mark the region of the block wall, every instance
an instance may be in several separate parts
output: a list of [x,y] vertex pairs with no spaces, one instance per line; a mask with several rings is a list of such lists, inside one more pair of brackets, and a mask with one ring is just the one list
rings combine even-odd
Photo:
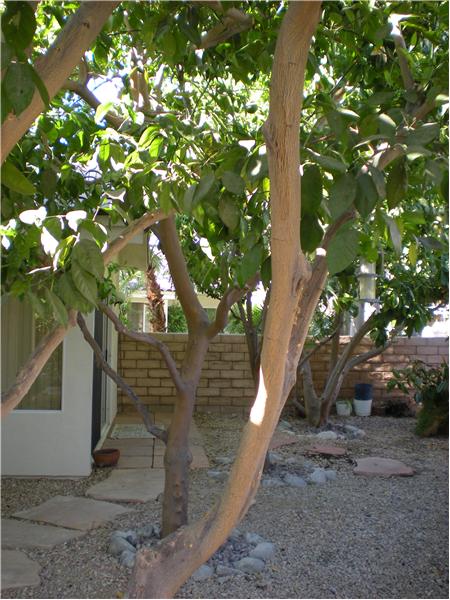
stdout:
[[[245,412],[250,405],[255,392],[248,359],[248,353],[244,335],[223,335],[212,341],[206,358],[197,394],[196,411],[233,412]],[[339,397],[352,399],[355,383],[371,383],[374,387],[374,408],[381,410],[387,400],[403,397],[400,391],[388,392],[386,385],[392,374],[392,369],[405,367],[414,360],[420,359],[430,365],[438,365],[444,357],[448,362],[448,338],[414,338],[397,338],[396,342],[382,354],[354,368],[345,379]],[[170,409],[174,402],[175,390],[164,361],[158,351],[149,345],[119,336],[119,372],[133,388],[142,401],[150,407],[158,409]],[[325,382],[330,354],[330,344],[324,346],[310,359],[317,391],[321,390]],[[187,334],[153,334],[168,346],[178,365],[182,362],[187,340]],[[126,411],[133,408],[130,399],[121,392],[119,396],[119,411]],[[361,343],[358,353],[372,348],[368,338]],[[341,345],[347,343],[349,338],[341,337]]]

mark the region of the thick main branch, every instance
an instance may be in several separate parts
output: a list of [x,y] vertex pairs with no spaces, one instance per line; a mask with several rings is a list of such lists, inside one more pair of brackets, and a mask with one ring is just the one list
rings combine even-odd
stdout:
[[[35,68],[47,90],[50,101],[57,94],[78,64],[81,58],[97,37],[105,22],[119,2],[115,1],[96,1],[92,2],[83,2],[78,10],[70,19],[60,33],[55,42],[44,56],[36,61]],[[3,163],[15,145],[27,131],[45,107],[40,94],[36,89],[31,102],[25,110],[18,115],[10,114],[6,119],[1,128],[1,162]]]

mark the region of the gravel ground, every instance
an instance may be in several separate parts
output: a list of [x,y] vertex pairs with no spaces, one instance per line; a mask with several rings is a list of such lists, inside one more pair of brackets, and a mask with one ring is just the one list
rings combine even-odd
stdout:
[[[353,417],[346,421],[364,429],[367,434],[363,439],[331,442],[336,445],[346,445],[352,458],[373,455],[402,460],[416,470],[415,477],[385,479],[353,476],[351,460],[312,458],[316,466],[331,467],[337,471],[337,480],[321,486],[261,488],[253,505],[239,527],[243,531],[255,532],[276,544],[276,555],[264,572],[256,575],[210,579],[199,582],[189,580],[181,589],[178,598],[448,598],[448,439],[419,439],[413,434],[414,420],[374,417],[368,419]],[[157,522],[161,505],[155,501],[137,506],[111,524],[88,533],[80,539],[61,545],[50,551],[29,550],[25,553],[42,565],[41,586],[3,592],[3,598],[120,598],[126,596],[129,571],[108,554],[108,540],[112,531]],[[107,476],[108,471],[96,471],[88,480],[4,479],[2,487],[2,516],[39,504],[57,494],[82,495],[87,487]],[[236,450],[243,421],[236,416],[197,415],[196,422],[204,437],[205,449],[213,466],[216,456],[232,456]],[[210,479],[204,469],[192,473],[190,517],[194,518],[202,513],[220,493],[224,484]],[[309,431],[305,424],[291,419],[291,423],[299,435],[299,442],[276,451],[286,457],[302,455],[313,440],[304,436]]]

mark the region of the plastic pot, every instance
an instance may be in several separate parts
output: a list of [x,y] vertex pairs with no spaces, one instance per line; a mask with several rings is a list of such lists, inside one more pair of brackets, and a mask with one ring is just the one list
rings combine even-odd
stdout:
[[350,401],[346,400],[340,400],[336,401],[336,407],[337,415],[340,416],[350,416],[352,412],[352,406]]
[[93,452],[94,461],[97,467],[112,467],[117,465],[120,455],[120,451],[117,449],[109,448],[105,448]]
[[354,398],[360,400],[373,400],[373,385],[364,383],[360,383],[355,385],[354,391],[355,393]]
[[356,397],[353,401],[353,405],[355,412],[356,416],[362,416],[360,417],[370,416],[371,412],[372,403],[372,399],[364,400],[356,399]]

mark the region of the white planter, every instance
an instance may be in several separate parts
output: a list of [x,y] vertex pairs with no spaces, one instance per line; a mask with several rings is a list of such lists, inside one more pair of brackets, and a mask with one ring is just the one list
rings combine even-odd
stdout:
[[350,401],[336,401],[336,407],[337,415],[340,416],[350,416],[352,412],[352,407]]
[[372,400],[360,400],[354,399],[353,404],[356,416],[370,416],[371,412]]

